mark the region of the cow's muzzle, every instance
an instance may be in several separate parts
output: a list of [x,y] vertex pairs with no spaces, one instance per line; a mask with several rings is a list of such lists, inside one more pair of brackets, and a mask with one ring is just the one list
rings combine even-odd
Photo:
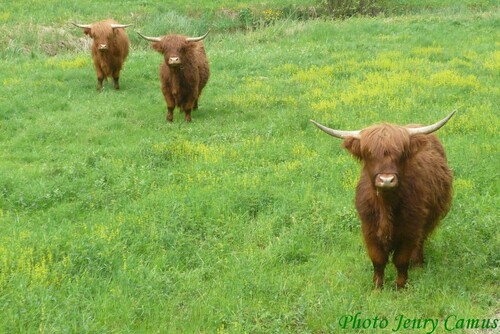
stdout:
[[180,57],[169,57],[168,60],[168,65],[171,66],[180,66],[181,64],[181,62]]
[[398,178],[396,174],[392,173],[381,173],[376,175],[375,181],[375,185],[377,188],[384,189],[390,189],[396,187],[398,184]]
[[104,51],[108,50],[108,45],[106,44],[99,44],[98,46],[98,50]]

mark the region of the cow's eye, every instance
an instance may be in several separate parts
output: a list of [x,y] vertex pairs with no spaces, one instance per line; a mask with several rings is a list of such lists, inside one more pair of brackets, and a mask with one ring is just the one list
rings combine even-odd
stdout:
[[376,160],[374,156],[371,152],[364,152],[362,155],[362,160],[368,161],[372,161]]

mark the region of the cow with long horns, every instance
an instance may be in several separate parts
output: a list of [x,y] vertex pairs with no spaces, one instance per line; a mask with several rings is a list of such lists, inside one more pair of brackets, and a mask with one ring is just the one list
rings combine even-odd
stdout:
[[114,87],[116,90],[120,89],[119,82],[120,73],[129,51],[129,40],[124,28],[131,26],[133,24],[120,24],[111,19],[101,21],[91,24],[85,24],[71,23],[82,29],[84,33],[93,39],[93,43],[91,48],[91,52],[98,81],[97,90],[101,92],[103,80],[109,77],[113,78]]
[[316,126],[328,134],[337,138],[343,139],[343,147],[364,164],[356,191],[355,205],[362,223],[362,231],[368,254],[373,264],[374,269],[373,282],[376,287],[382,287],[384,282],[384,271],[390,255],[393,251],[393,262],[397,269],[397,287],[402,288],[406,285],[409,265],[423,266],[424,257],[424,241],[450,209],[452,194],[452,173],[448,166],[444,149],[437,137],[432,133],[446,124],[456,111],[452,111],[447,117],[432,125],[427,126],[380,124],[371,126],[359,131],[334,130],[311,120]]
[[160,73],[161,89],[167,105],[167,113],[166,118],[168,122],[173,122],[173,111],[177,105],[180,109],[180,111],[185,113],[185,120],[191,122],[191,111],[198,109],[198,99],[209,78],[210,73],[209,66],[202,40],[208,35],[208,32],[200,37],[190,37],[172,34],[159,37],[150,37],[139,34],[142,38],[152,42],[153,49],[162,54],[164,58],[160,66]]

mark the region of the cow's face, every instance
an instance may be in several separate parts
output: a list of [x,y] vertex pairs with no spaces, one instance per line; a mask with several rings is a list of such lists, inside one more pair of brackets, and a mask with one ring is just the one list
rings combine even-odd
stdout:
[[351,137],[344,139],[344,147],[364,164],[363,168],[368,174],[374,187],[381,190],[390,190],[397,187],[404,172],[404,165],[410,154],[410,135],[406,129],[402,127],[385,124],[373,126],[361,131],[359,139]]
[[160,42],[156,42],[152,44],[153,48],[164,56],[165,63],[170,67],[178,67],[182,66],[184,60],[186,55],[191,47],[193,46],[193,42],[186,41],[185,37],[177,35],[168,35],[163,38]]
[[108,24],[98,24],[93,25],[91,29],[84,29],[84,33],[90,36],[93,40],[94,46],[97,50],[101,51],[106,51],[109,49],[110,43],[111,45],[116,37],[115,30]]
[[108,19],[103,21],[92,24],[86,24],[72,23],[73,25],[82,29],[84,33],[93,39],[93,50],[105,51],[109,49],[116,40],[119,33],[118,29],[122,29],[130,26],[133,24],[119,24],[112,20]]
[[165,62],[169,67],[181,67],[186,61],[189,62],[190,58],[195,56],[194,51],[197,46],[196,42],[203,40],[207,36],[209,32],[205,33],[203,36],[197,37],[190,37],[179,35],[168,35],[161,37],[149,37],[137,32],[141,37],[152,42],[152,47],[159,53],[163,54]]
[[[446,124],[456,111],[454,111],[441,120],[433,124],[425,126],[413,125],[409,125],[404,127],[395,125],[387,124],[374,125],[363,130],[348,131],[331,129],[312,120],[310,121],[324,132],[334,137],[339,138],[344,140],[343,146],[364,164],[363,168],[370,178],[374,187],[378,189],[387,190],[396,188],[399,184],[404,176],[405,168],[411,164],[409,161],[413,155],[417,154],[426,144],[425,136],[436,131]],[[423,168],[423,166],[413,166],[410,168]]]

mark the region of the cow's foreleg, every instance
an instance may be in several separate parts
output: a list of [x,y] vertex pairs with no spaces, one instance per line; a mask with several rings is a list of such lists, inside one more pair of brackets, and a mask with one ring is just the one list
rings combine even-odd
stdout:
[[96,71],[97,79],[98,83],[97,86],[97,90],[99,93],[102,89],[102,85],[104,78],[105,80],[105,75],[103,70],[98,61],[96,57],[94,60],[94,67]]
[[193,110],[189,109],[187,110],[185,110],[185,119],[187,122],[191,122],[192,120],[191,115],[191,111]]
[[114,77],[113,80],[113,82],[115,90],[119,90],[120,89],[119,82],[119,77],[114,78],[116,77]]
[[104,76],[98,76],[98,80],[97,89],[98,92],[101,92],[102,88],[102,84],[104,79]]
[[167,107],[167,113],[166,118],[167,122],[173,122],[173,113],[174,107]]
[[97,56],[93,55],[94,59],[94,67],[96,72],[97,78],[97,91],[100,92],[101,92],[102,88],[102,84],[105,77],[104,72],[101,66],[100,67],[99,59]]
[[171,93],[167,88],[163,83],[161,89],[164,96],[165,102],[166,100],[167,108],[166,121],[168,122],[172,122],[173,120],[173,112],[175,108],[175,100]]
[[119,80],[119,75],[115,75],[117,76],[113,76],[113,82],[115,90],[119,90],[120,89]]
[[113,82],[115,90],[119,90],[120,88],[119,82],[120,70],[114,70],[112,74],[113,80]]

